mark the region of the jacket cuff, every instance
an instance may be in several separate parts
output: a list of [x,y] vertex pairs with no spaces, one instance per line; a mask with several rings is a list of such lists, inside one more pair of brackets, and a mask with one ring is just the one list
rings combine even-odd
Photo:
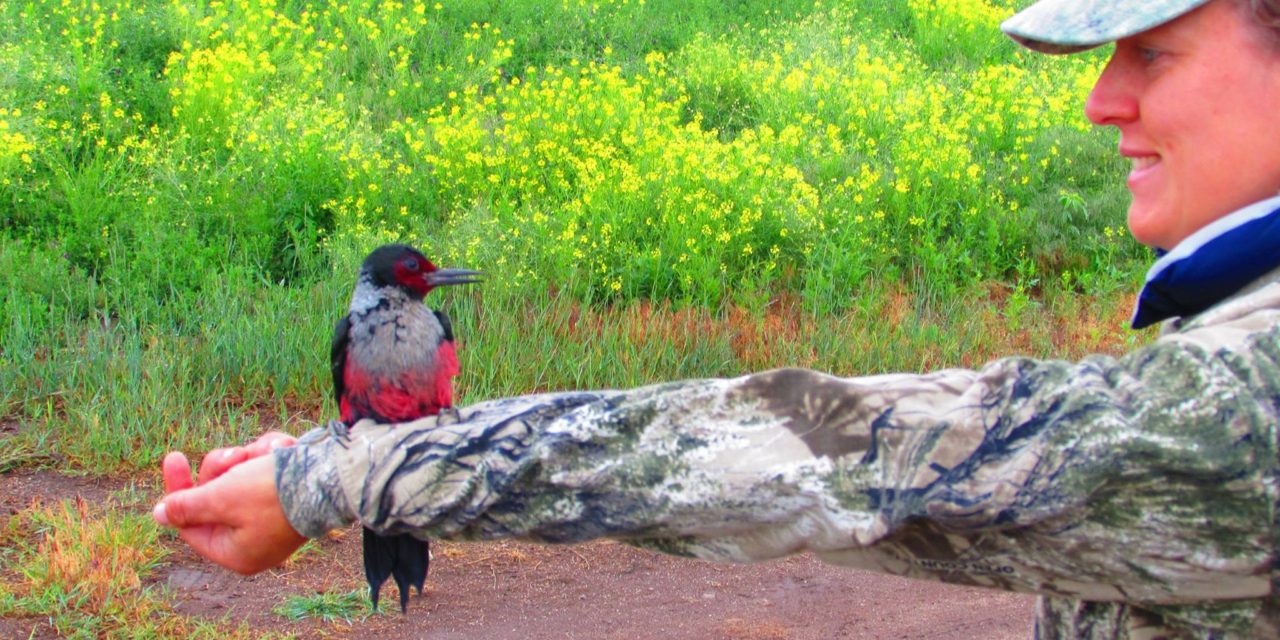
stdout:
[[356,520],[356,516],[341,482],[339,467],[343,447],[339,441],[345,437],[345,428],[340,422],[332,422],[328,426],[315,429],[302,436],[295,446],[279,448],[274,451],[276,467],[276,486],[280,502],[286,517],[292,527],[301,534],[309,538],[319,537],[331,530],[343,527]]

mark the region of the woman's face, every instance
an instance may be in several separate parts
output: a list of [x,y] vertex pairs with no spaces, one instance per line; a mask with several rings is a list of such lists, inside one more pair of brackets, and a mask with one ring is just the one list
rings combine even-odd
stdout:
[[1267,41],[1268,36],[1231,0],[1217,0],[1154,29],[1117,41],[1114,54],[1086,102],[1085,113],[1094,124],[1116,126],[1120,132],[1120,154],[1133,160],[1127,183],[1133,197],[1128,216],[1129,228],[1138,241],[1167,250],[1203,226],[1243,206],[1280,193],[1280,57],[1280,45]]

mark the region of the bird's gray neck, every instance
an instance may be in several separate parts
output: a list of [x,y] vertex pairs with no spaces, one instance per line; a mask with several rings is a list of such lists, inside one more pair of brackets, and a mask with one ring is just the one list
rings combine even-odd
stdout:
[[398,287],[376,285],[368,274],[362,272],[354,289],[349,309],[350,313],[357,315],[364,315],[380,306],[401,307],[411,302],[409,296]]

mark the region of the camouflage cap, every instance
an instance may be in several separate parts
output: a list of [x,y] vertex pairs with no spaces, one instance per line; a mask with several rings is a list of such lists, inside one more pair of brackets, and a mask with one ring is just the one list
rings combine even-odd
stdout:
[[1014,40],[1031,49],[1045,53],[1061,54],[1082,51],[1154,28],[1205,4],[1209,0],[1041,0],[1006,20],[1000,28]]

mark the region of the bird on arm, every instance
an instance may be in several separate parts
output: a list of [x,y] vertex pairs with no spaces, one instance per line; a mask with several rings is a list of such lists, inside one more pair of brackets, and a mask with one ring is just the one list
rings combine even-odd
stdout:
[[[373,250],[362,263],[347,314],[337,323],[331,347],[331,364],[335,395],[341,420],[349,428],[365,418],[382,424],[406,422],[433,415],[453,406],[452,378],[460,371],[449,317],[424,305],[424,297],[435,288],[480,282],[480,271],[439,268],[417,250],[404,244],[388,244]],[[363,561],[373,607],[377,607],[381,586],[390,575],[398,586],[402,612],[407,611],[410,585],[421,594],[430,562],[428,541],[406,534],[380,535],[365,527],[363,531]]]

